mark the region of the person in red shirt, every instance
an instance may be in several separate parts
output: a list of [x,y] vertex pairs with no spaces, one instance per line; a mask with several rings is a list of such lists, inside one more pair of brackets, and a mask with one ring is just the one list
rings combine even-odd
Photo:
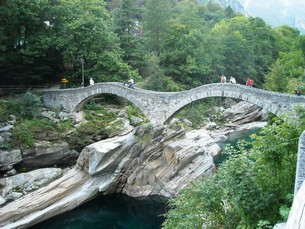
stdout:
[[246,82],[246,86],[249,88],[253,88],[252,87],[254,83],[254,81],[253,80],[248,78]]

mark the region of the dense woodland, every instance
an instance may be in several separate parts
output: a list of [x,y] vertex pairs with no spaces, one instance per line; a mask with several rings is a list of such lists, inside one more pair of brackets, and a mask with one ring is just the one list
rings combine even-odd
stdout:
[[[176,91],[188,89],[205,84],[219,82],[222,74],[236,77],[237,83],[245,84],[247,78],[253,78],[256,87],[274,91],[294,93],[295,84],[304,82],[305,35],[300,35],[298,30],[285,26],[272,28],[259,18],[247,17],[237,14],[230,8],[224,9],[211,3],[201,4],[194,0],[108,0],[0,0],[0,65],[1,85],[51,85],[59,82],[62,77],[68,79],[67,87],[80,87],[82,77],[81,64],[83,59],[86,86],[91,76],[96,82],[113,81],[124,81],[132,76],[136,80],[137,86],[152,90],[167,91]],[[305,126],[304,111],[298,110],[300,118],[284,121],[270,118],[270,124],[259,135],[254,135],[251,143],[240,142],[238,150],[230,148],[226,149],[231,158],[221,165],[216,174],[209,179],[204,179],[191,185],[170,202],[170,210],[163,225],[164,228],[203,228],[271,228],[275,223],[286,220],[292,198],[294,183],[298,139]],[[193,117],[200,108],[192,112]],[[7,111],[0,109],[1,115]],[[15,109],[23,109],[16,105]]]
[[114,0],[110,1],[92,0],[85,1],[77,0],[0,0],[0,7],[0,53],[0,72],[3,85],[31,84],[48,85],[60,82],[60,78],[64,77],[69,80],[68,87],[80,86],[81,80],[81,61],[84,61],[85,82],[88,86],[89,77],[93,77],[95,82],[112,81],[123,81],[132,76],[143,87],[154,90],[171,91],[181,90],[219,81],[219,75],[234,76],[238,83],[244,84],[248,77],[254,79],[256,87],[264,87],[271,90],[292,93],[296,82],[301,82],[304,75],[305,36],[300,35],[298,30],[286,26],[272,28],[259,18],[247,17],[237,14],[229,7],[225,9],[211,3],[203,4],[193,0]]

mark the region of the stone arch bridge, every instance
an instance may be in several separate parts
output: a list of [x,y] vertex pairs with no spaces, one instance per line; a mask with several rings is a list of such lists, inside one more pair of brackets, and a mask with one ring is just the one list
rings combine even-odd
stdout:
[[255,88],[250,89],[243,85],[226,83],[225,84],[217,83],[204,85],[190,90],[178,92],[159,92],[140,89],[131,89],[118,82],[105,82],[82,88],[47,90],[43,90],[43,102],[45,107],[52,108],[62,108],[70,112],[76,112],[80,110],[82,106],[92,98],[98,95],[107,93],[116,95],[124,98],[128,100],[138,107],[148,118],[153,125],[164,124],[168,122],[181,110],[185,107],[195,102],[205,98],[216,97],[228,97],[237,99],[254,104],[282,118],[297,105],[305,108],[305,96],[298,96],[290,94],[286,94],[273,92]]

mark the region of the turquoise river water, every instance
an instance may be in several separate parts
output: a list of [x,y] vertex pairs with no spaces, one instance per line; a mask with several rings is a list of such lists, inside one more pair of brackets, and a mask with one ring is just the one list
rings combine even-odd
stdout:
[[30,228],[33,229],[156,229],[160,228],[164,220],[163,214],[166,212],[166,200],[156,197],[152,197],[143,199],[133,198],[120,194],[111,194],[113,195],[100,196],[80,206],[73,210],[52,218]]

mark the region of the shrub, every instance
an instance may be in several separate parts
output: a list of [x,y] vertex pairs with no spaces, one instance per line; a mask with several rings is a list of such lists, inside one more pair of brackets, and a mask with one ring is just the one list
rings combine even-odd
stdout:
[[26,147],[33,147],[34,145],[34,132],[43,130],[45,131],[56,130],[57,128],[56,124],[49,120],[50,119],[42,118],[43,119],[34,118],[36,119],[26,120],[23,121],[14,127],[13,132],[13,140],[12,138],[13,145],[16,145]]
[[42,102],[41,102],[39,97],[36,95],[29,92],[26,92],[22,97],[20,101],[20,112],[23,118],[33,118],[38,116],[40,112],[40,108],[42,107]]
[[20,106],[18,101],[11,99],[6,101],[2,100],[0,102],[0,122],[5,122],[9,119],[9,115],[12,114],[19,114],[20,112],[19,106]]
[[[208,100],[203,100],[193,104],[183,109],[177,116],[180,120],[187,119],[192,122],[192,127],[200,128],[200,127],[204,125],[210,113],[207,113],[208,110],[212,107],[216,105],[219,101],[216,99],[210,99]],[[216,112],[214,115],[216,116],[216,117],[220,115],[220,114]]]
[[127,108],[127,113],[128,119],[131,125],[135,125],[133,126],[140,125],[135,123],[134,124],[132,117],[133,116],[138,117],[144,120],[145,121],[147,121],[147,118],[146,117],[139,108],[133,105],[128,105]]
[[105,128],[105,126],[100,123],[92,121],[83,124],[78,128],[76,132],[72,133],[68,140],[70,147],[79,151],[80,151],[86,146],[89,144],[93,143],[94,141],[98,141],[107,137],[107,132]]
[[4,101],[0,101],[0,122],[5,122],[7,120],[8,116],[6,110],[6,105]]
[[104,126],[105,124],[113,121],[117,118],[117,114],[114,112],[108,110],[104,107],[100,105],[94,104],[86,104],[84,108],[84,110],[86,114],[86,119],[89,121],[97,121],[103,123]]
[[29,148],[34,146],[34,136],[32,132],[28,130],[28,127],[26,123],[22,123],[22,124],[16,126],[13,131],[13,140],[12,138],[13,145],[17,145],[22,147]]

